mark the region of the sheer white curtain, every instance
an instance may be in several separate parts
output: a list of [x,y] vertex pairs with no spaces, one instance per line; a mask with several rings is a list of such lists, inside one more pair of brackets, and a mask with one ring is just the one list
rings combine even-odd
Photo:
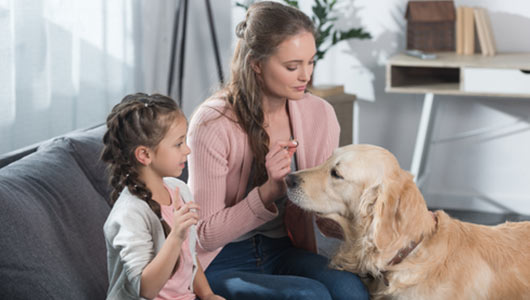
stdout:
[[[152,87],[153,77],[164,82],[167,71],[163,66],[164,55],[157,55],[161,51],[168,54],[171,41],[172,13],[177,1],[89,0],[0,0],[0,154],[8,152],[76,129],[89,127],[103,122],[112,106],[128,93],[145,90],[146,83]],[[162,11],[166,14],[163,25],[157,25],[160,21],[158,16]],[[156,71],[152,68],[154,59],[158,59]],[[165,40],[164,45],[157,45],[158,40]],[[155,37],[157,29],[165,29]],[[142,70],[147,69],[148,79]],[[161,87],[156,91],[164,92]]]

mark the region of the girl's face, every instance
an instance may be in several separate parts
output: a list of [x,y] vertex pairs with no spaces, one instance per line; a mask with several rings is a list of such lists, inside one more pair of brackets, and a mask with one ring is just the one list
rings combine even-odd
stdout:
[[267,97],[296,100],[302,98],[313,71],[314,61],[314,57],[316,53],[315,39],[310,32],[302,32],[287,39],[280,43],[275,53],[266,60],[255,65],[254,69],[261,78],[264,84],[264,92]]
[[186,142],[187,124],[186,120],[183,116],[178,116],[170,127],[165,136],[158,145],[153,154],[152,160],[150,166],[154,172],[158,174],[161,177],[177,177],[181,175],[184,168],[187,156],[191,151]]

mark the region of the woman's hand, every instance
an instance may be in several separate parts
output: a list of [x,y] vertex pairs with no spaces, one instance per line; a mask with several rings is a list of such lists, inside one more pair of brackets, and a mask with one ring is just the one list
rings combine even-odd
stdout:
[[180,205],[178,199],[180,199],[179,191],[178,186],[175,190],[174,200],[173,205],[174,205],[173,212],[173,226],[171,231],[169,235],[182,241],[186,239],[189,227],[198,223],[199,218],[195,210],[201,208],[196,203],[192,202],[185,203],[182,205]]
[[296,141],[277,141],[265,157],[265,166],[267,170],[268,179],[258,190],[262,199],[266,207],[269,209],[273,208],[273,202],[277,199],[285,194],[286,190],[286,186],[284,180],[285,176],[291,172],[291,158],[296,151],[297,143]]

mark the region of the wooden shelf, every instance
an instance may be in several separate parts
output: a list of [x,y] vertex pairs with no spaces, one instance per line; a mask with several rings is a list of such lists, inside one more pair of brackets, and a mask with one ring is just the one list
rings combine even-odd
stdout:
[[521,69],[530,70],[530,53],[500,53],[494,56],[484,56],[480,54],[468,55],[458,55],[454,52],[436,52],[437,58],[433,60],[424,60],[404,54],[398,54],[389,59],[387,63],[391,65],[406,66],[423,66],[456,68],[467,67],[486,67],[500,68]]
[[[510,70],[526,72],[530,71],[530,53],[505,53],[494,56],[484,56],[480,54],[470,55],[458,55],[453,52],[438,52],[435,60],[424,60],[403,54],[398,54],[387,61],[386,92],[418,94],[432,93],[442,95],[476,96],[515,97],[530,98],[530,88],[521,90],[506,88],[492,91],[488,89],[481,90],[470,89],[465,85],[467,76],[464,70],[469,69],[500,70]],[[511,80],[502,76],[494,77],[485,78],[484,85],[488,84],[487,79],[496,84],[500,80]],[[530,75],[527,76],[530,83]]]

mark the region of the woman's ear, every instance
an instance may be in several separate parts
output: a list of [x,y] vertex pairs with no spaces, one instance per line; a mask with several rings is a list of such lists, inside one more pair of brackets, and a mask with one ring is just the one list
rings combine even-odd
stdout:
[[136,160],[140,163],[145,166],[149,165],[151,162],[152,157],[151,152],[149,148],[145,146],[138,146],[135,150],[134,152]]
[[253,69],[256,74],[261,75],[262,69],[261,62],[259,61],[252,61],[251,64],[252,69]]

